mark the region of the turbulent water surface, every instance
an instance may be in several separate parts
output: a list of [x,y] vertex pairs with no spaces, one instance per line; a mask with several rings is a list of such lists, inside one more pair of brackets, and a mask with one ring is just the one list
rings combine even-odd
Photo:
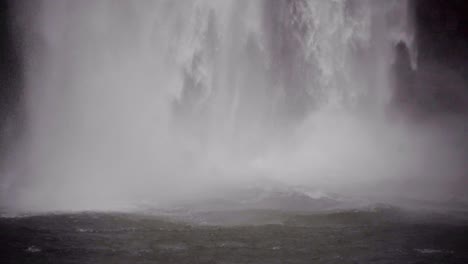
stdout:
[[1,244],[0,259],[1,263],[266,263],[453,263],[468,263],[468,254],[466,250],[468,229],[466,214],[450,217],[444,214],[410,213],[393,208],[382,207],[373,210],[332,212],[320,214],[283,213],[265,210],[223,212],[198,214],[198,218],[206,220],[234,218],[244,219],[249,224],[219,225],[189,221],[175,220],[169,216],[153,216],[145,214],[99,213],[57,214],[0,219]]

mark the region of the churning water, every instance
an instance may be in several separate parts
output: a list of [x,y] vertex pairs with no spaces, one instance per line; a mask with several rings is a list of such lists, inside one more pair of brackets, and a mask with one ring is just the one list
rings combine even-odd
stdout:
[[24,210],[120,209],[131,204],[148,202],[154,205],[176,201],[189,201],[223,194],[226,189],[271,183],[289,185],[300,185],[327,191],[355,193],[410,190],[415,179],[437,182],[440,175],[457,177],[461,164],[456,155],[443,139],[444,131],[413,127],[389,115],[394,83],[392,69],[395,59],[395,46],[402,42],[409,48],[413,68],[417,67],[412,12],[406,0],[338,0],[328,1],[306,0],[263,1],[205,0],[184,1],[162,0],[155,1],[93,0],[41,0],[17,4],[17,23],[20,27],[24,61],[26,124],[26,133],[17,149],[17,158],[10,166],[3,187],[8,207]]

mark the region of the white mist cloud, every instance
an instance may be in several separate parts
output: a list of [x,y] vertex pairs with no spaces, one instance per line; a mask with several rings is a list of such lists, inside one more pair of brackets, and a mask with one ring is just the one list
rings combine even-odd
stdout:
[[[459,155],[454,151],[444,128],[395,121],[383,114],[390,87],[390,66],[394,39],[387,38],[387,32],[404,32],[407,25],[387,23],[387,16],[407,16],[405,0],[369,5],[368,1],[356,2],[352,7],[345,1],[321,3],[310,1],[285,2],[191,1],[89,1],[43,0],[36,4],[19,8],[18,16],[33,15],[23,22],[26,95],[28,117],[27,132],[9,177],[7,206],[20,210],[46,211],[51,210],[102,210],[123,209],[130,205],[147,202],[156,206],[173,201],[192,201],[204,197],[222,195],[225,188],[240,188],[259,179],[272,179],[288,185],[301,185],[353,193],[378,192],[391,182],[392,193],[409,190],[424,193],[433,181],[448,182],[463,170]],[[376,113],[370,114],[349,110],[369,99],[374,102],[361,108]],[[314,22],[309,12],[322,14],[330,14]],[[428,185],[401,186],[414,180]],[[344,12],[348,8],[363,8],[364,12]],[[290,7],[300,2],[301,12]]]

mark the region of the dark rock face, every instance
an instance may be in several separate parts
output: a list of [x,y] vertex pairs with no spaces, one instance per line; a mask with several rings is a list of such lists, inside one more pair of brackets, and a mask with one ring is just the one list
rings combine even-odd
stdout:
[[468,67],[467,63],[468,59],[468,26],[467,28],[468,3],[463,0],[440,1],[436,0],[414,0],[415,11],[417,27],[417,35],[419,50],[419,61],[422,64],[432,61],[436,61],[460,73],[466,79]]
[[393,106],[408,112],[426,115],[445,113],[460,114],[466,114],[468,110],[468,33],[465,23],[468,12],[468,4],[464,1],[456,0],[452,1],[414,0],[415,15],[417,32],[418,65],[417,69],[412,70],[408,49],[403,43],[399,43],[395,46],[396,60],[393,68],[395,78]]
[[19,82],[20,67],[18,50],[15,48],[14,37],[14,33],[10,25],[10,5],[8,5],[6,1],[0,1],[0,79],[0,122],[3,122],[7,115],[18,101],[19,94],[18,90],[19,86],[15,84]]
[[12,26],[12,2],[4,0],[0,2],[0,163],[4,162],[5,156],[11,147],[11,141],[14,141],[19,134],[21,127],[22,114],[19,108],[22,91],[21,61],[20,57],[21,55],[17,46],[19,42],[15,30]]

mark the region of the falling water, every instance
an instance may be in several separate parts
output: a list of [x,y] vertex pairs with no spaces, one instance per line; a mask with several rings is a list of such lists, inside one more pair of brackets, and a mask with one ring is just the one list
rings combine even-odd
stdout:
[[[390,134],[385,117],[392,97],[392,69],[395,45],[403,41],[415,55],[411,11],[406,0],[337,0],[329,1],[307,0],[262,1],[208,0],[183,1],[65,0],[43,0],[18,4],[18,23],[22,29],[22,42],[26,88],[27,133],[19,149],[23,155],[9,181],[11,206],[28,210],[79,209],[108,209],[147,199],[156,204],[162,201],[194,199],[228,186],[243,186],[257,178],[313,186],[356,185],[422,173],[414,168],[425,148],[413,150],[404,144],[412,142],[411,132],[396,126]],[[421,142],[430,136],[421,135]]]

